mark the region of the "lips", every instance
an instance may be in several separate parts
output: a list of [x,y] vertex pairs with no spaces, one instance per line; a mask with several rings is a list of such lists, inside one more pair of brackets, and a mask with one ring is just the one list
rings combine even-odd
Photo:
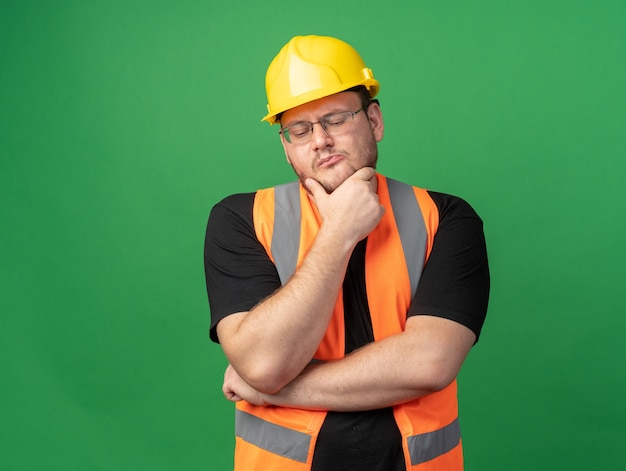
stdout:
[[329,167],[332,166],[342,160],[343,160],[343,156],[339,154],[334,154],[336,155],[331,155],[323,158],[318,161],[318,167],[323,168]]

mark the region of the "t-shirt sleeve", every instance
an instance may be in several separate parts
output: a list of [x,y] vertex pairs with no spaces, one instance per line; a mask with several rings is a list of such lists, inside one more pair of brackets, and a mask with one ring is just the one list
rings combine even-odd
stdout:
[[216,330],[218,322],[232,313],[248,311],[280,287],[280,280],[275,267],[261,243],[257,240],[254,229],[252,215],[254,199],[254,193],[248,193],[229,196],[214,206],[209,217],[206,231],[204,249],[204,261],[206,285],[211,314],[210,338],[215,342],[219,342]]
[[439,226],[435,236],[431,254],[425,266],[414,298],[407,316],[422,315],[429,315],[451,319],[464,325],[474,332],[478,341],[487,310],[490,286],[490,279],[486,246],[482,221],[470,205],[462,199],[449,195],[429,191],[439,210]]

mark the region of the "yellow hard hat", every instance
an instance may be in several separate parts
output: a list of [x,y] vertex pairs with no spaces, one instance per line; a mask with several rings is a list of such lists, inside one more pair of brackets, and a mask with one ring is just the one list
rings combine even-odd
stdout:
[[341,40],[331,37],[313,36],[296,36],[287,43],[269,65],[266,75],[266,88],[268,113],[262,120],[274,125],[277,115],[299,105],[362,85],[366,87],[372,98],[379,92],[379,83],[374,77],[371,69],[367,68],[359,54],[353,47]]

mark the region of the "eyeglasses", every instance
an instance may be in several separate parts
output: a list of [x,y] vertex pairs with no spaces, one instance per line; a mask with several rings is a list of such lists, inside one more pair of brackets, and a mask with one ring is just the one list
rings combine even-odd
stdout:
[[352,123],[355,115],[367,108],[363,107],[355,111],[345,111],[330,114],[323,117],[317,122],[299,122],[281,129],[279,133],[283,135],[287,142],[294,144],[304,144],[310,141],[312,137],[314,125],[319,123],[328,136],[334,137],[346,132],[352,128]]

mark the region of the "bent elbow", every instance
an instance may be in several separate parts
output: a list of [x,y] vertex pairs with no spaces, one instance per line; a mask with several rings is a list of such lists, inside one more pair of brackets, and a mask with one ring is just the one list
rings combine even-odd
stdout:
[[433,393],[438,392],[446,388],[456,378],[453,376],[439,375],[436,377],[432,378],[428,386],[429,391]]
[[267,366],[266,368],[257,364],[254,368],[247,372],[241,374],[242,378],[252,387],[259,392],[266,394],[275,394],[290,382],[293,378],[287,376],[284,371],[282,371],[278,368]]
[[428,393],[433,393],[438,392],[444,389],[454,381],[458,373],[457,369],[451,369],[445,365],[437,364],[431,367],[416,383],[417,388]]

